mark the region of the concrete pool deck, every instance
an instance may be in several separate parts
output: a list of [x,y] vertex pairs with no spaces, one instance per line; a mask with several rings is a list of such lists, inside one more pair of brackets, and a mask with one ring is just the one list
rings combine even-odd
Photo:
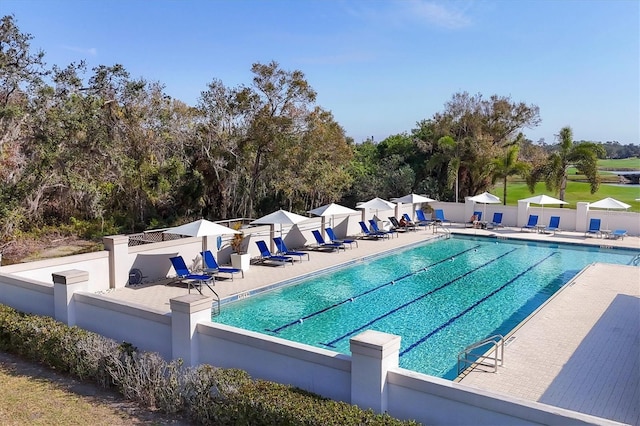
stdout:
[[[505,349],[505,364],[496,374],[479,372],[470,373],[460,382],[464,385],[526,400],[539,402],[630,424],[640,424],[640,275],[638,267],[596,264],[589,267],[519,327]],[[358,240],[359,247],[335,253],[310,252],[311,259],[282,267],[252,265],[243,278],[216,280],[215,289],[222,299],[244,293],[387,251],[394,251],[400,247],[443,236],[423,229],[404,233],[398,237],[381,241]],[[581,232],[563,232],[555,235],[532,232],[520,232],[520,228],[502,228],[495,230],[480,230],[453,224],[450,229],[455,233],[483,236],[491,235],[505,238],[637,249],[640,254],[640,237],[629,237],[615,240],[587,237]],[[185,286],[152,284],[123,288],[104,293],[107,297],[143,305],[164,312],[170,312],[169,299],[187,294]],[[211,294],[205,286],[204,295]]]

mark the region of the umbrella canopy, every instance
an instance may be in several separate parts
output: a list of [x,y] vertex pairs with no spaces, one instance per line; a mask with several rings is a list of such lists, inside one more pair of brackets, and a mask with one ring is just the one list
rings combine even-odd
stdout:
[[182,235],[196,237],[210,236],[230,234],[240,234],[241,232],[213,222],[201,218],[200,220],[174,227],[164,231],[164,233]]
[[395,209],[396,205],[395,204],[377,197],[366,202],[360,203],[356,205],[356,209],[363,209],[363,221],[364,219],[364,210],[367,209],[371,210],[375,210],[377,218],[378,214],[378,210],[388,210]]
[[468,198],[468,199],[477,203],[491,204],[492,203],[501,203],[500,198],[494,195],[487,192]]
[[307,212],[314,215],[323,217],[322,225],[324,230],[324,217],[331,217],[331,227],[333,227],[333,222],[334,216],[341,215],[347,215],[351,214],[360,213],[357,211],[349,208],[335,203],[332,203],[325,205],[309,211]]
[[569,204],[566,202],[549,196],[542,194],[544,195],[539,195],[520,200],[518,201],[523,201],[531,203],[538,204],[542,206],[541,223],[544,223],[544,205],[548,205]]
[[378,211],[379,210],[387,210],[394,209],[396,205],[395,204],[377,197],[366,202],[360,204],[355,208],[362,209],[369,209]]
[[335,203],[331,203],[317,208],[307,212],[316,216],[323,216],[325,217],[339,215],[344,215],[358,213],[358,211],[349,208]]
[[543,205],[547,205],[568,204],[567,202],[548,196],[543,194],[544,195],[539,195],[520,200],[518,201],[523,201],[531,203]]
[[[606,211],[613,210],[625,210],[631,207],[631,206],[625,203],[610,197],[589,204],[589,208],[600,208],[608,210]],[[608,214],[607,217],[607,222],[604,227],[608,229]]]
[[631,206],[625,203],[610,197],[603,199],[593,203],[589,203],[589,208],[601,208],[609,210],[610,209],[627,209],[631,207]]
[[430,198],[420,195],[414,194],[412,193],[399,198],[392,198],[391,201],[398,203],[410,204],[414,204],[425,203],[436,201]]
[[484,193],[468,198],[475,203],[480,203],[484,204],[484,209],[483,216],[486,222],[486,204],[496,204],[501,202],[499,197],[496,196],[485,191]]
[[[251,222],[252,225],[265,224],[273,225],[280,224],[280,236],[283,236],[283,225],[294,225],[300,222],[305,221],[310,218],[303,216],[287,211],[281,209],[277,211],[264,216]],[[273,240],[271,244],[273,250]]]
[[415,221],[415,215],[416,205],[419,204],[437,201],[430,198],[420,195],[412,193],[399,198],[393,198],[391,199],[393,202],[407,204],[413,204],[413,212],[412,216]]
[[303,216],[287,211],[281,209],[277,211],[264,216],[249,223],[253,225],[262,224],[269,224],[292,225],[310,219],[307,217]]

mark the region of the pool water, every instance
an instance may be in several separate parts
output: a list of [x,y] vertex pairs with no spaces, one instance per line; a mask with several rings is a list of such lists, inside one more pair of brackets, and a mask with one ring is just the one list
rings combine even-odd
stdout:
[[470,344],[495,334],[505,335],[536,309],[587,265],[596,262],[629,264],[635,253],[629,250],[604,249],[555,244],[456,236],[452,238],[423,244],[364,261],[245,299],[223,305],[219,316],[214,317],[214,321],[294,341],[349,354],[349,338],[369,329],[401,336],[400,367],[451,380],[457,376],[457,354]]

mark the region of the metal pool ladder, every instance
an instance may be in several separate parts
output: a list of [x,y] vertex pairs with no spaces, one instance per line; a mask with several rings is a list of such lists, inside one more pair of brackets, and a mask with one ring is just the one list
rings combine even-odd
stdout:
[[442,224],[438,222],[434,222],[433,227],[433,233],[437,233],[439,228],[445,234],[446,238],[450,238],[451,234],[451,231]]
[[640,263],[640,253],[639,253],[631,260],[629,264],[634,266],[638,266]]
[[[474,369],[479,366],[481,366],[493,368],[493,373],[497,372],[498,366],[503,366],[504,356],[504,336],[497,334],[474,343],[468,346],[458,354],[458,375],[465,371],[470,367]],[[479,350],[488,346],[492,346],[481,354],[474,353],[474,350]]]

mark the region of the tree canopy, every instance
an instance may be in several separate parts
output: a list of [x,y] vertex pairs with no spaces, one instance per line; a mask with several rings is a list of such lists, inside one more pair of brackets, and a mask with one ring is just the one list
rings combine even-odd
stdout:
[[533,169],[529,182],[544,178],[550,188],[563,190],[562,172],[570,162],[592,179],[592,191],[598,183],[594,160],[605,152],[594,143],[575,143],[563,128],[558,149],[538,146],[523,137],[523,130],[540,124],[539,108],[498,95],[455,93],[441,111],[416,123],[415,128],[376,143],[371,140],[354,143],[328,109],[316,104],[316,93],[300,70],[285,70],[275,61],[251,64],[252,80],[233,88],[214,77],[202,91],[194,107],[165,94],[163,83],[132,77],[122,64],[101,65],[88,70],[84,62],[47,67],[42,51],[31,49],[32,36],[20,32],[13,16],[4,16],[0,22],[0,241],[10,238],[18,232],[70,223],[78,224],[88,236],[137,231],[201,217],[213,220],[237,217],[253,217],[281,208],[301,213],[325,203],[340,202],[349,206],[374,197],[391,198],[414,192],[449,202],[490,189],[499,180],[503,182],[506,201],[506,178]]

